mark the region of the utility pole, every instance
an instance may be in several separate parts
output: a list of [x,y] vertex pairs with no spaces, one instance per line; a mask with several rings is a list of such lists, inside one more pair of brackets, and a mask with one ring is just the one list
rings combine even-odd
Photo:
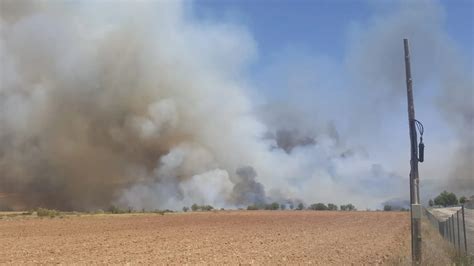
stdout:
[[418,149],[415,114],[413,96],[412,82],[409,50],[408,39],[404,39],[405,65],[407,91],[408,113],[409,130],[411,149],[411,157],[410,164],[411,168],[410,173],[410,192],[411,214],[411,229],[412,251],[412,263],[417,265],[421,264],[421,209],[419,193],[419,184],[418,161]]

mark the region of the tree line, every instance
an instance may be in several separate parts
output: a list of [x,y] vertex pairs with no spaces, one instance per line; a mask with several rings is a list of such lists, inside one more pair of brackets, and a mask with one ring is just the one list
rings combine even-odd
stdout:
[[449,192],[445,191],[441,192],[438,196],[433,199],[430,199],[428,203],[430,207],[435,206],[444,206],[442,207],[452,206],[460,204],[463,204],[467,202],[467,198],[465,196],[461,196],[458,201],[457,197],[454,193],[450,192]]

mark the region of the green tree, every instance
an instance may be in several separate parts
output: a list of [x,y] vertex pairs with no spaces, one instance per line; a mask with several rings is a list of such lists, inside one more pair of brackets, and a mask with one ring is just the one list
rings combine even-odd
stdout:
[[258,210],[258,207],[255,205],[249,205],[247,208],[247,210]]
[[466,203],[467,199],[465,196],[461,196],[459,199],[459,203],[463,204]]
[[392,211],[392,206],[390,205],[384,205],[384,211]]
[[337,205],[330,203],[328,203],[328,209],[331,210],[337,210],[338,209]]
[[434,206],[434,203],[432,199],[430,199],[428,203],[430,207]]
[[276,202],[274,202],[270,204],[266,204],[265,206],[265,210],[278,210],[280,205]]
[[459,203],[455,194],[451,192],[444,191],[437,196],[434,200],[435,205],[441,205],[445,207],[448,206],[456,205]]
[[311,204],[309,208],[309,209],[314,210],[328,210],[328,207],[323,203],[318,203],[314,204]]
[[189,211],[189,208],[186,206],[185,205],[182,209],[184,213],[185,212]]
[[352,204],[350,203],[346,205],[347,207],[347,209],[348,211],[352,211],[356,210],[355,206]]
[[304,204],[302,203],[300,203],[298,204],[296,209],[299,210],[303,210],[304,208]]
[[356,210],[355,206],[353,204],[349,203],[350,204],[342,205],[341,204],[340,209],[344,211],[351,211]]
[[200,209],[204,211],[210,211],[214,209],[214,207],[210,205],[202,205],[204,206],[200,206]]
[[192,211],[196,211],[199,210],[199,206],[195,203],[191,206]]

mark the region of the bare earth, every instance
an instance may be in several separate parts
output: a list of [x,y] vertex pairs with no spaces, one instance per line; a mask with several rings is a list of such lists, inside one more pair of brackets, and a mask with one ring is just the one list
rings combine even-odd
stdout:
[[343,212],[311,211],[220,211],[203,213],[181,213],[161,215],[153,214],[125,215],[95,215],[69,216],[62,218],[4,218],[0,220],[0,264],[9,263],[17,264],[34,263],[50,264],[55,263],[72,264],[108,263],[115,264],[133,263],[184,264],[320,264],[380,264],[409,254],[409,212]]

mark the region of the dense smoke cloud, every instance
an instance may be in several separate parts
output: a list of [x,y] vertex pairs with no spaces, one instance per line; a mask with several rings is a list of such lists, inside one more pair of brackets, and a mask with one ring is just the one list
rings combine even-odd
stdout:
[[[135,207],[162,207],[190,197],[196,197],[194,189],[188,189],[190,183],[206,182],[195,189],[214,190],[225,204],[225,190],[229,177],[241,163],[251,163],[253,152],[239,147],[249,146],[257,150],[265,148],[256,141],[262,126],[249,115],[250,105],[238,83],[233,80],[247,57],[253,53],[254,43],[247,33],[231,25],[206,25],[187,21],[182,5],[178,3],[163,4],[164,9],[154,9],[154,3],[94,4],[94,11],[71,4],[55,2],[2,1],[2,10],[17,10],[15,14],[2,15],[1,34],[2,75],[0,109],[0,185],[2,193],[21,194],[22,204],[28,207],[37,205],[65,209],[79,209],[102,208],[115,201]],[[202,196],[210,197],[206,191],[201,191]],[[37,4],[38,7],[28,8],[28,4]]]
[[[86,209],[105,208],[112,204],[140,209],[179,208],[193,204],[210,204],[216,207],[236,207],[276,200],[282,203],[317,202],[353,203],[361,207],[375,207],[387,199],[407,196],[405,168],[399,169],[384,160],[374,160],[367,148],[375,139],[354,141],[347,132],[351,122],[368,125],[372,118],[334,117],[332,110],[318,109],[317,116],[297,109],[300,100],[289,101],[286,106],[272,102],[258,108],[250,95],[243,71],[256,55],[256,44],[247,30],[237,25],[218,22],[202,22],[192,17],[192,8],[180,2],[133,2],[97,3],[38,1],[4,1],[0,5],[0,192],[12,207],[23,208],[42,206],[64,209]],[[450,60],[456,53],[440,29],[439,9],[428,4],[429,8],[404,9],[387,19],[358,30],[360,41],[352,41],[347,56],[347,83],[353,85],[346,96],[363,95],[367,97],[344,106],[339,112],[365,112],[384,116],[383,106],[390,97],[401,98],[404,86],[401,38],[408,36],[414,44],[414,70],[418,79],[428,79],[432,75],[415,64]],[[449,61],[442,73],[449,68],[454,70],[440,78],[446,83],[459,85],[449,91],[450,102],[440,104],[450,124],[459,131],[462,157],[472,161],[472,100],[472,80],[467,80],[458,61]],[[465,188],[472,189],[472,164],[459,161],[457,177]],[[420,26],[425,18],[430,27]],[[436,48],[428,49],[435,40]],[[449,92],[443,85],[440,92]]]

